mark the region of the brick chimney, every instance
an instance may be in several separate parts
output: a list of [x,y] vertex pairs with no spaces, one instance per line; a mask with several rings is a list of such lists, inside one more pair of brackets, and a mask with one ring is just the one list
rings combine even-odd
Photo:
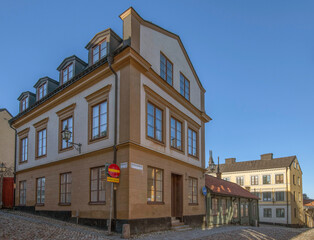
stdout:
[[272,160],[273,158],[273,153],[268,153],[266,154],[262,154],[261,156],[261,160]]
[[225,160],[225,164],[232,164],[236,162],[236,158],[226,158]]

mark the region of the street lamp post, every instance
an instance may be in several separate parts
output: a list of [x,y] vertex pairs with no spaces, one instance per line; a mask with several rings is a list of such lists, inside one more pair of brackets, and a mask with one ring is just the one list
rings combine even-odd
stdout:
[[70,138],[71,140],[72,133],[68,128],[67,124],[64,129],[61,133],[62,135],[62,139],[69,143],[73,145],[76,150],[80,152],[78,153],[81,154],[81,148],[82,144],[80,143],[69,142]]
[[0,209],[2,208],[3,204],[2,200],[3,196],[2,197],[3,187],[3,180],[4,172],[6,171],[6,167],[4,163],[1,163],[0,166],[1,181],[0,188]]

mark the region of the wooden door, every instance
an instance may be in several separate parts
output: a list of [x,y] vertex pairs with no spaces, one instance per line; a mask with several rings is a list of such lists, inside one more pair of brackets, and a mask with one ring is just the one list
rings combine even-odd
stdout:
[[180,175],[172,174],[171,183],[171,216],[173,217],[182,218],[183,212],[183,179],[182,175]]

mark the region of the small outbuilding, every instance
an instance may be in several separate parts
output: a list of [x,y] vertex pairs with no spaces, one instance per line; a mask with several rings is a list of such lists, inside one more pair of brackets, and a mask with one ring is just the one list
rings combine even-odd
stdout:
[[259,217],[258,212],[258,202],[259,198],[235,183],[220,179],[219,177],[209,176],[211,175],[205,175],[205,182],[207,190],[206,205],[206,220],[207,226],[211,226],[227,224],[231,224],[252,225],[258,226]]

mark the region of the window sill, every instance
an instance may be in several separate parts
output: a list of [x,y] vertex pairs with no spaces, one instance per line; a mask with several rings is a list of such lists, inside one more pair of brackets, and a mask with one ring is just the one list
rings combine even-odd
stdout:
[[37,160],[47,157],[47,154],[39,156],[34,157],[36,158],[34,159]]
[[196,203],[189,203],[189,206],[198,206],[200,204]]
[[199,159],[197,155],[196,156],[189,154],[188,155],[188,156],[198,161],[199,161]]
[[180,149],[172,146],[169,148],[172,148],[170,149],[178,152],[182,154],[186,154],[185,153],[183,149]]
[[23,161],[19,161],[19,165],[25,164],[29,161],[27,160],[25,161],[21,162]]
[[92,139],[92,138],[89,139],[88,144],[92,144],[100,141],[108,139],[108,134],[105,136],[96,138]]
[[163,205],[166,203],[162,202],[155,202],[147,201],[147,204],[150,205]]
[[104,202],[90,202],[87,204],[92,205],[106,205],[106,201],[102,201]]
[[71,203],[58,203],[59,206],[71,206]]
[[72,146],[70,147],[64,148],[60,148],[58,152],[59,153],[67,152],[68,151],[72,150],[75,148]]
[[160,141],[156,139],[146,135],[146,138],[151,141],[164,147],[165,147],[165,143],[162,141]]
[[43,203],[36,203],[35,206],[37,207],[41,207],[46,205]]

